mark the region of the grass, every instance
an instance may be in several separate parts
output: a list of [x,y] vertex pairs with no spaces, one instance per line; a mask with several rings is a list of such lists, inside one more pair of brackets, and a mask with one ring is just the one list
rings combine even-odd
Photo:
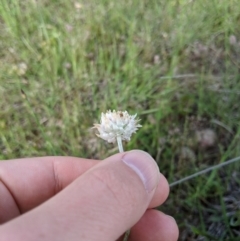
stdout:
[[[69,155],[101,159],[116,152],[116,147],[97,140],[90,128],[94,122],[98,122],[100,114],[108,109],[127,110],[133,114],[138,112],[143,126],[133,138],[131,142],[125,145],[126,149],[138,148],[148,151],[158,162],[161,170],[171,183],[190,174],[240,155],[239,135],[240,131],[240,77],[239,73],[240,41],[240,6],[237,0],[208,1],[174,0],[142,0],[111,1],[107,0],[72,1],[60,0],[45,1],[25,0],[0,0],[0,90],[1,96],[0,111],[0,159],[9,159],[18,157],[52,155]],[[239,226],[235,224],[239,222],[239,164],[237,163],[196,178],[173,188],[168,200],[162,209],[170,214],[174,214],[181,229],[180,240],[237,240],[240,234]]]

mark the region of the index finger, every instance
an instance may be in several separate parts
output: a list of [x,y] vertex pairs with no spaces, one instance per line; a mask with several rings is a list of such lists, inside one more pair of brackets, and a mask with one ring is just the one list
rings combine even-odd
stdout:
[[[25,212],[30,210],[39,205],[53,196],[67,186],[77,178],[94,166],[100,161],[81,158],[71,157],[55,157],[44,157],[19,159],[0,162],[0,196],[5,198],[0,198],[0,223],[5,222]],[[167,198],[169,191],[169,187],[166,178],[162,175],[160,175],[159,185],[152,200],[149,205],[149,208],[155,207],[161,205]]]
[[[10,194],[9,200],[4,202],[5,205],[13,203],[18,207],[19,213],[25,212],[35,207],[55,195],[79,176],[98,163],[100,161],[73,157],[40,157],[38,158],[33,158],[19,159],[0,162],[0,182],[7,188],[0,188],[0,192],[8,191]],[[6,193],[0,193],[0,197],[5,197]],[[0,208],[4,211],[9,212],[8,208]],[[2,206],[1,202],[2,198],[0,200],[0,207]]]

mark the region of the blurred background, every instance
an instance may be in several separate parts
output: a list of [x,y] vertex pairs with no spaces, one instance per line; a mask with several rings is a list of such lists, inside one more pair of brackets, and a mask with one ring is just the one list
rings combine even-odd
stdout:
[[[215,165],[240,155],[240,5],[238,0],[125,0],[121,1],[99,0],[78,1],[68,0],[0,0],[0,159],[6,159],[50,155],[66,155],[102,159],[117,152],[117,147],[97,138],[91,126],[99,121],[101,113],[109,109],[126,110],[131,114],[137,113],[143,127],[135,134],[130,142],[124,144],[125,150],[142,149],[150,153],[157,161],[161,171],[171,183],[205,168]],[[180,240],[198,241],[207,240],[240,240],[240,165],[239,162],[200,176],[171,188],[171,193],[167,201],[160,209],[175,217],[180,228]]]

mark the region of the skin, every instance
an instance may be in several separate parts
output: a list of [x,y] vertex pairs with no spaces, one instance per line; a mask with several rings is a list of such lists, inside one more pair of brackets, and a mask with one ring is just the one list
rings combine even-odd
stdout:
[[[71,157],[48,157],[19,159],[0,162],[0,241],[10,241],[26,240],[42,241],[83,240],[89,241],[98,240],[106,241],[123,240],[119,238],[127,229],[131,228],[130,241],[176,241],[178,237],[178,228],[174,219],[153,208],[162,204],[166,199],[169,193],[169,188],[166,178],[160,173],[154,174],[156,168],[150,159],[148,166],[149,172],[153,173],[152,181],[157,180],[154,190],[146,191],[138,175],[121,161],[127,153],[119,153],[102,161]],[[151,157],[141,151],[132,151],[131,156],[143,162]]]

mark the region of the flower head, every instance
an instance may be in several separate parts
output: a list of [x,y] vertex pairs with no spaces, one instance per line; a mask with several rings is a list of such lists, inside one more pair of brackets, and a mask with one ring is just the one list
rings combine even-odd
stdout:
[[101,115],[101,119],[100,124],[95,124],[93,128],[96,128],[99,132],[97,136],[111,143],[111,142],[114,143],[120,136],[121,140],[124,140],[129,141],[131,137],[132,134],[136,132],[141,125],[137,123],[141,120],[135,119],[137,115],[137,114],[133,115],[129,115],[127,111],[117,111],[113,110],[113,111],[109,110],[106,114],[102,113]]

